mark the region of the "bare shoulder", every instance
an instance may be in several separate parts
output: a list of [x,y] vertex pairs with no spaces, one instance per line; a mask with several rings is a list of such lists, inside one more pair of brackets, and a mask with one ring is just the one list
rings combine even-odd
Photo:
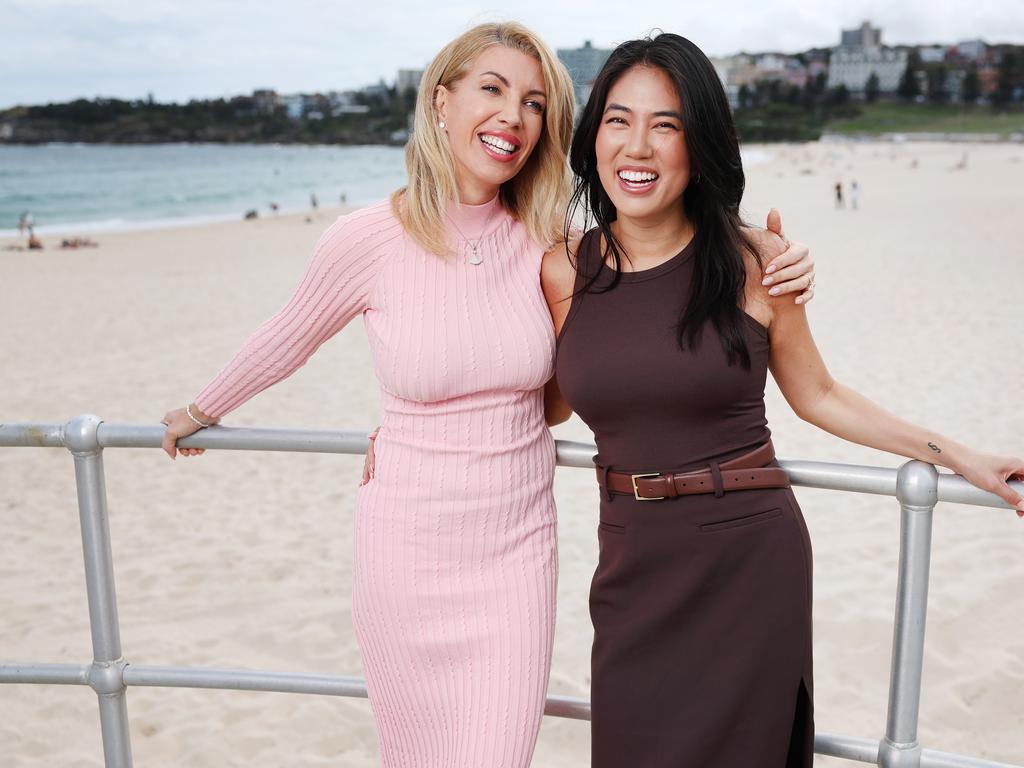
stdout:
[[759,323],[766,328],[770,328],[773,315],[772,298],[761,282],[763,277],[761,265],[752,253],[744,248],[742,252],[743,256],[743,266],[746,272],[746,281],[743,286],[743,310],[754,318]]
[[544,293],[550,306],[570,298],[574,288],[576,271],[574,265],[582,235],[578,233],[567,242],[558,242],[544,254],[541,269],[541,280]]
[[776,255],[771,238],[775,238],[781,243],[781,238],[767,231],[744,227],[743,233],[757,253],[757,257],[747,249],[742,249],[746,278],[744,289],[744,310],[760,324],[769,329],[773,326],[778,308],[791,302],[791,296],[772,297],[762,283],[764,266]]

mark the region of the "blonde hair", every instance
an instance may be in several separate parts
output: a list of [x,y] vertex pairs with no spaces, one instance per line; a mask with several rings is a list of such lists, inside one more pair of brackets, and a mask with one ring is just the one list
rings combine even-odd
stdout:
[[435,89],[440,85],[451,90],[465,75],[469,65],[486,48],[500,44],[539,60],[547,93],[543,128],[537,145],[521,170],[500,188],[501,202],[514,218],[523,223],[532,239],[545,248],[561,240],[565,213],[570,189],[567,156],[573,127],[575,102],[571,78],[563,65],[536,35],[516,22],[480,24],[461,35],[442,49],[424,73],[420,84],[415,113],[414,131],[406,146],[407,186],[396,191],[391,197],[393,208],[407,232],[425,249],[443,257],[448,254],[451,246],[446,236],[445,209],[448,202],[458,199],[453,155],[444,132],[439,128],[434,102]]

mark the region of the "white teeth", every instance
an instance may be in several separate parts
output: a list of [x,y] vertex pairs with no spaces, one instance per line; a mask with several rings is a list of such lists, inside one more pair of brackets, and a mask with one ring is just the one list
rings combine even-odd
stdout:
[[638,171],[625,171],[625,170],[618,173],[619,177],[628,182],[639,183],[647,182],[655,180],[658,176],[654,172]]
[[516,146],[511,143],[496,137],[488,135],[481,135],[480,137],[481,141],[498,150],[509,155],[516,150]]

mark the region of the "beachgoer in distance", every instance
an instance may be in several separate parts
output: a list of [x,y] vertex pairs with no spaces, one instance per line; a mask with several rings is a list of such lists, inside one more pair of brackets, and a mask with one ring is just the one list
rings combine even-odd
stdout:
[[1024,514],[1024,500],[1005,481],[1024,472],[1022,459],[983,454],[895,417],[831,377],[815,346],[802,305],[764,295],[760,254],[744,237],[739,214],[745,176],[727,97],[712,64],[692,42],[671,33],[619,45],[597,77],[574,136],[569,162],[578,179],[574,201],[587,205],[597,227],[546,254],[541,278],[558,334],[556,377],[546,393],[549,423],[559,423],[575,410],[595,433],[600,494],[599,557],[589,601],[595,632],[592,660],[592,765],[596,768],[799,768],[812,765],[814,732],[811,639],[811,543],[799,508],[772,450],[763,404],[767,370],[799,417],[844,439],[953,469],[979,487],[997,494]]
[[[384,418],[376,444],[375,478],[358,489],[352,610],[385,767],[524,768],[529,764],[544,709],[554,625],[557,561],[553,495],[554,443],[544,420],[544,386],[552,374],[555,338],[538,276],[544,251],[560,238],[569,189],[565,160],[573,124],[573,89],[565,68],[537,37],[517,23],[477,26],[447,45],[424,72],[417,102],[414,133],[407,147],[408,185],[390,200],[341,217],[325,232],[291,301],[252,335],[238,354],[187,407],[166,413],[164,448],[170,456],[201,454],[200,449],[176,448],[176,440],[217,421],[257,393],[293,373],[323,342],[360,314],[366,324],[380,384]],[[802,275],[783,290],[803,290],[811,264],[804,246],[786,246],[772,233],[749,232],[775,259],[781,276]]]
[[843,194],[842,190],[842,186],[841,182],[837,181],[834,188],[835,192],[835,205],[836,209],[840,209],[844,208]]

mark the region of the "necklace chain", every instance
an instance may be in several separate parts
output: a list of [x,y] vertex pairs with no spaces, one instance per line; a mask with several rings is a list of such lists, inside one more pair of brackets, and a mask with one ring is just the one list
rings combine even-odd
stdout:
[[497,204],[488,213],[482,227],[481,234],[474,240],[468,238],[449,213],[448,218],[457,231],[471,248],[473,254],[466,260],[473,265],[480,265],[484,261],[478,252],[479,244],[486,233],[487,227],[493,217]]

